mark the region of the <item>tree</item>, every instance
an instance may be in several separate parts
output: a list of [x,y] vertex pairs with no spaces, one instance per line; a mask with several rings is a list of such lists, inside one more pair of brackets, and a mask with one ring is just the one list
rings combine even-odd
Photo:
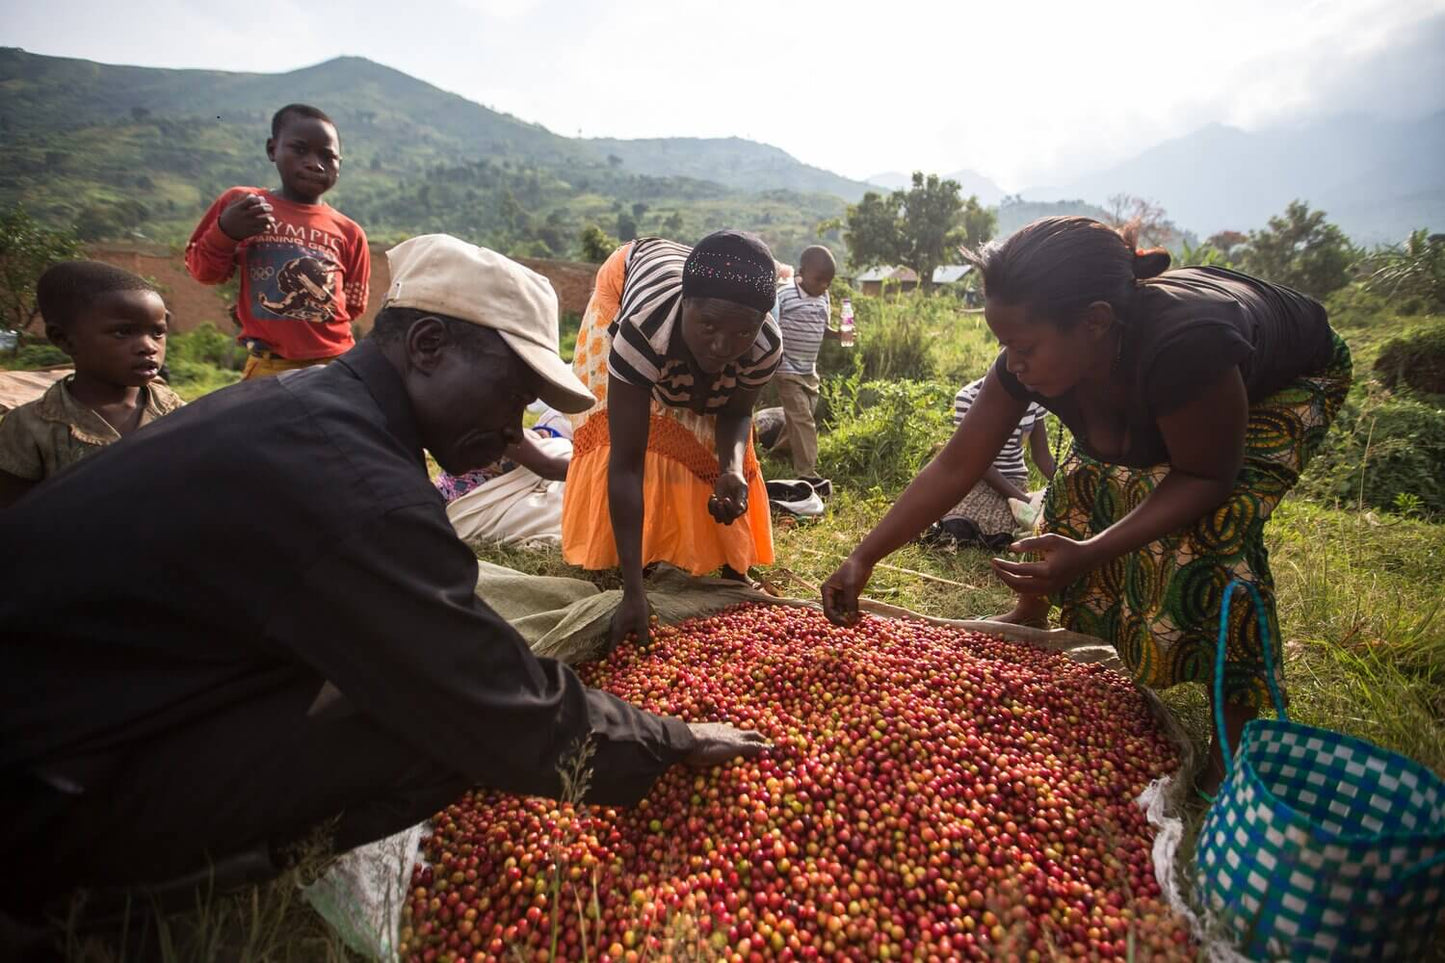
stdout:
[[814,231],[821,239],[836,241],[841,240],[844,227],[844,219],[839,217],[833,217],[819,221],[815,226]]
[[649,209],[649,205],[643,202],[634,202],[631,208],[633,216],[636,221],[641,222],[645,215]]
[[0,325],[15,331],[24,331],[39,314],[34,295],[36,283],[43,272],[55,262],[84,258],[82,245],[72,232],[45,229],[21,207],[17,206],[0,213]]
[[684,222],[680,212],[673,211],[664,222],[663,227],[665,235],[674,240],[678,240],[684,231]]
[[1242,232],[1231,230],[1223,230],[1209,237],[1206,242],[1207,245],[1225,254],[1229,254],[1236,248],[1248,241],[1248,236]]
[[531,215],[516,197],[511,188],[506,188],[499,199],[498,217],[509,239],[520,239],[528,237],[532,231]]
[[877,192],[870,191],[855,205],[849,205],[846,214],[844,241],[848,249],[850,263],[856,268],[897,264],[901,258],[901,236],[899,220],[899,192],[885,197]]
[[900,231],[900,261],[918,275],[921,289],[931,290],[934,269],[945,263],[945,256],[963,243],[966,237],[963,225],[964,203],[960,195],[960,185],[954,180],[942,180],[932,173],[926,177],[920,172],[914,172],[911,189],[902,195],[902,221]]
[[1350,278],[1350,268],[1355,259],[1355,253],[1348,239],[1338,227],[1327,222],[1323,211],[1311,211],[1307,203],[1298,200],[1291,202],[1284,213],[1270,218],[1266,230],[1251,231],[1240,256],[1244,270],[1318,298],[1322,298],[1346,285]]
[[536,239],[544,245],[548,251],[545,257],[555,257],[564,255],[567,246],[566,235],[566,214],[559,208],[551,211],[541,226],[537,227],[535,231]]
[[971,195],[964,204],[962,215],[962,224],[965,237],[963,243],[971,247],[977,247],[991,240],[997,232],[998,218],[996,211],[980,204],[976,195]]
[[583,259],[592,263],[601,263],[609,257],[619,245],[618,241],[608,235],[597,224],[590,224],[585,227],[580,236],[581,252]]
[[1105,208],[1106,222],[1117,229],[1133,224],[1137,226],[1140,245],[1148,247],[1171,247],[1181,238],[1181,232],[1167,217],[1165,210],[1159,204],[1125,193],[1110,196]]
[[617,236],[621,242],[627,242],[636,239],[638,229],[636,220],[626,211],[618,212],[617,221]]
[[[922,289],[931,289],[934,270],[945,262],[960,244],[980,244],[992,237],[997,223],[995,214],[981,205],[975,195],[963,200],[959,183],[915,171],[909,191],[897,190],[886,197],[876,192],[867,192],[858,204],[847,207],[844,237],[851,264],[857,268],[901,264],[917,273]],[[820,232],[834,225],[826,222],[819,225]]]

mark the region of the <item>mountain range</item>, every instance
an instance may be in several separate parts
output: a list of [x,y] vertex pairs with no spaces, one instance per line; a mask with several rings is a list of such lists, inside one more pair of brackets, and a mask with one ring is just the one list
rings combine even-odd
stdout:
[[[610,234],[659,233],[688,241],[724,225],[757,230],[785,260],[819,239],[818,227],[868,191],[905,187],[911,176],[888,171],[859,182],[801,162],[779,148],[738,138],[579,139],[566,137],[363,58],[345,57],[279,75],[116,66],[0,48],[0,204],[22,203],[45,221],[75,225],[85,237],[137,237],[180,243],[209,201],[231,184],[268,184],[275,178],[262,150],[272,110],[293,100],[316,103],[337,119],[346,159],[341,183],[328,198],[382,241],[422,231],[448,231],[510,252],[538,256],[576,256],[582,228],[594,223]],[[1297,197],[1323,210],[1358,242],[1395,241],[1415,227],[1445,228],[1445,111],[1411,121],[1347,115],[1298,126],[1249,132],[1216,124],[1160,144],[1120,163],[1011,198],[991,179],[968,168],[947,175],[986,205],[1002,205],[1006,230],[1034,211],[1094,211],[1116,192],[1159,202],[1176,224],[1202,237],[1220,229],[1255,229]],[[820,238],[841,253],[841,234],[833,229]]]
[[1218,231],[1256,229],[1296,198],[1322,210],[1357,243],[1399,242],[1415,227],[1445,228],[1445,110],[1421,118],[1393,120],[1354,114],[1335,116],[1310,123],[1249,132],[1223,125],[1211,125],[1153,147],[1121,163],[1079,177],[1057,187],[1023,190],[1023,197],[1030,200],[1085,198],[1098,203],[1119,192],[1143,197],[1161,205],[1175,223],[1204,237]]
[[619,157],[625,169],[649,176],[681,176],[716,182],[735,189],[747,191],[776,190],[831,194],[852,202],[858,200],[871,186],[814,166],[803,164],[779,148],[735,137],[725,138],[662,138],[629,140],[595,139],[582,141],[611,157]]
[[[1306,123],[1251,132],[1216,123],[1159,144],[1115,165],[1080,175],[1053,187],[1034,187],[1018,192],[1025,205],[1017,205],[1001,229],[1015,228],[1018,213],[1067,202],[1084,212],[1103,206],[1112,195],[1129,194],[1160,204],[1176,224],[1202,238],[1222,230],[1247,230],[1262,227],[1293,200],[1302,199],[1322,210],[1358,243],[1393,243],[1418,227],[1445,227],[1445,110],[1419,118],[1391,120],[1352,113]],[[994,181],[974,171],[965,169],[944,175],[960,183],[963,195],[976,194],[984,205],[998,205],[1007,195]],[[907,187],[909,176],[888,171],[866,178],[869,184],[890,190]]]

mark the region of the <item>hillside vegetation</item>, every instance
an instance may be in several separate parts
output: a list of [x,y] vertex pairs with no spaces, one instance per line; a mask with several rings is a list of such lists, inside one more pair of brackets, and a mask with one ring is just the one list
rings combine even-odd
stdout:
[[48,225],[74,226],[84,240],[141,237],[166,243],[184,242],[204,208],[225,188],[238,184],[272,185],[275,175],[263,152],[272,111],[290,101],[314,102],[337,120],[345,158],[341,182],[327,199],[383,242],[426,231],[448,231],[512,254],[546,257],[576,256],[583,227],[593,223],[615,236],[652,232],[689,241],[724,226],[756,230],[786,260],[814,241],[816,224],[843,213],[844,199],[831,191],[851,192],[853,182],[799,163],[777,149],[741,140],[642,142],[581,141],[555,134],[361,58],[342,58],[284,74],[248,74],[103,65],[0,48],[0,207],[20,203]]

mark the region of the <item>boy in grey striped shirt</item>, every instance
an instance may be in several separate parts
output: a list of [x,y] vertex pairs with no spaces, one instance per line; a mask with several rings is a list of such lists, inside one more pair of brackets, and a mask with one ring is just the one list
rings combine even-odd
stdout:
[[817,437],[814,416],[820,385],[815,364],[823,338],[839,336],[829,327],[830,307],[828,289],[837,271],[833,255],[826,247],[812,246],[802,252],[796,276],[780,284],[773,313],[782,332],[783,356],[774,378],[785,417],[785,427],[772,452],[790,451],[794,470],[800,478],[816,481]]

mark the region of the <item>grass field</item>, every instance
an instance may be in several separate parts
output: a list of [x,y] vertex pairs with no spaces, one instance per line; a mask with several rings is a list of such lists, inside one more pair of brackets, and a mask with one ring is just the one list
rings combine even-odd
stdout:
[[[1406,754],[1445,775],[1445,524],[1427,510],[1396,512],[1363,501],[1370,467],[1367,450],[1360,472],[1360,498],[1288,498],[1268,526],[1268,539],[1277,585],[1293,718],[1353,734]],[[947,413],[908,410],[909,398],[898,401],[898,418],[890,418],[887,397],[846,412],[847,391],[825,392],[838,438],[868,438],[866,457],[824,441],[824,474],[832,472],[838,492],[822,520],[776,526],[777,568],[792,572],[797,593],[825,578],[892,503],[898,488],[880,481],[909,475],[947,431]],[[832,354],[823,359],[834,389],[850,381],[856,396],[861,364],[874,365],[873,378],[942,379],[927,392],[949,394],[964,377],[978,374],[994,353],[980,319],[943,300],[861,304],[863,339],[858,359]],[[204,910],[166,917],[170,960],[197,959],[196,952],[236,961],[347,959],[346,951],[297,897],[294,874],[268,885],[208,903]],[[876,571],[868,591],[872,597],[927,614],[948,617],[975,617],[1004,611],[1011,596],[990,574],[985,552],[970,550],[946,552],[909,545]],[[1358,379],[1365,380],[1377,348],[1401,322],[1375,305],[1340,310],[1337,324],[1354,346]],[[563,564],[559,553],[484,547],[480,556],[534,574],[581,574]],[[1209,732],[1205,696],[1199,687],[1181,686],[1162,695],[1201,747]],[[121,960],[112,942],[73,946],[70,959]],[[791,475],[790,467],[765,460],[765,472],[775,477]],[[201,391],[212,386],[198,369],[192,382]],[[218,384],[234,376],[218,368],[211,379]],[[833,471],[847,463],[850,474]]]

